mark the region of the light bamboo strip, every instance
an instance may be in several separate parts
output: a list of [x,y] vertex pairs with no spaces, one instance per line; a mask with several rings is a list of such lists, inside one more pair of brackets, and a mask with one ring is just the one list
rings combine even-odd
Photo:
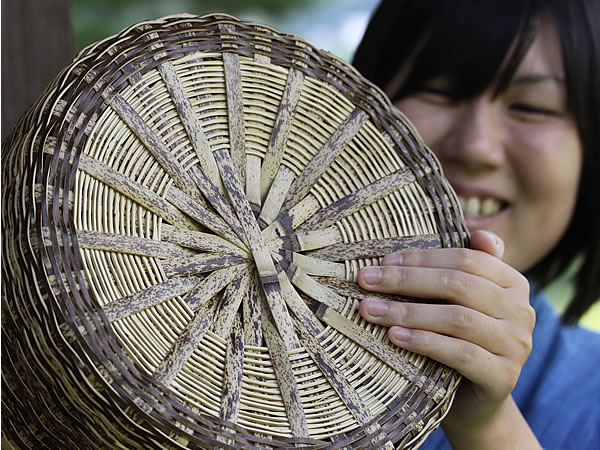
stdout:
[[244,126],[244,115],[242,89],[242,80],[239,57],[236,53],[226,52],[223,55],[224,71],[227,94],[227,104],[231,151],[231,155],[237,175],[241,180],[245,180],[246,176],[246,140]]
[[236,314],[233,321],[227,347],[223,380],[223,385],[220,414],[221,418],[232,423],[237,423],[240,406],[240,401],[242,389],[242,382],[244,359],[244,339],[242,327],[239,317]]
[[192,278],[179,278],[169,279],[163,282],[145,289],[132,295],[124,297],[104,306],[103,310],[109,321],[112,322],[175,297],[189,293],[191,291],[203,281],[198,278],[190,277]]
[[167,258],[177,258],[189,256],[192,252],[172,243],[130,235],[92,231],[79,230],[77,233],[77,240],[80,248],[100,250],[166,259]]
[[412,172],[408,168],[383,177],[336,201],[321,210],[301,225],[300,230],[305,229],[314,229],[325,228],[337,222],[343,218],[379,200],[409,184],[414,182],[415,178]]
[[289,189],[294,180],[295,176],[291,170],[282,165],[277,172],[272,181],[259,216],[259,219],[266,225],[270,225],[278,216]]
[[299,268],[309,275],[316,275],[326,277],[331,277],[344,278],[346,274],[346,269],[345,264],[335,263],[305,255],[293,251],[291,261]]
[[[337,227],[333,226],[325,229],[310,231],[301,231],[297,233],[286,235],[270,240],[267,244],[272,251],[277,251],[280,249],[288,250],[297,252],[313,250],[331,246],[343,242],[343,237]],[[309,254],[313,257],[313,252]]]
[[291,282],[299,289],[304,292],[309,296],[325,305],[327,305],[337,311],[342,311],[346,305],[346,300],[327,287],[319,283],[308,275],[301,269],[296,267],[292,274],[288,273]]
[[212,324],[215,310],[218,303],[216,294],[208,301],[203,304],[195,313],[193,318],[185,328],[181,335],[177,338],[165,357],[156,369],[154,375],[157,379],[167,386],[171,385],[177,374],[183,367],[188,359],[196,349],[204,336]]
[[310,436],[300,395],[291,363],[289,357],[287,346],[279,332],[274,318],[269,311],[269,306],[264,298],[261,302],[263,334],[266,342],[283,400],[293,437],[306,437]]
[[357,108],[348,116],[326,143],[306,166],[296,179],[292,185],[282,208],[285,212],[293,206],[298,204],[308,193],[313,186],[325,172],[339,154],[353,138],[368,118],[367,112]]
[[196,153],[203,170],[220,191],[224,192],[215,161],[212,152],[210,144],[204,132],[182,83],[172,63],[167,61],[158,66],[158,69],[172,98],[191,143]]
[[280,215],[278,219],[273,222],[263,230],[263,235],[266,240],[270,240],[283,235],[292,234],[296,228],[306,221],[310,217],[320,210],[320,205],[317,199],[313,195],[308,195],[299,203],[286,212]]
[[198,226],[190,219],[183,214],[173,205],[151,190],[132,180],[126,176],[99,161],[84,154],[81,154],[79,162],[78,169],[82,171],[124,195],[148,210],[159,216],[165,221],[182,228],[193,230]]
[[411,249],[419,249],[438,248],[442,245],[439,235],[432,234],[430,235],[422,235],[377,239],[335,244],[308,253],[311,257],[333,261],[340,261],[365,258],[381,257],[393,252]]
[[219,269],[239,264],[245,261],[245,260],[236,256],[212,253],[203,253],[195,255],[181,258],[176,258],[159,261],[167,277],[196,275],[200,273],[209,272]]
[[204,251],[234,255],[243,258],[249,258],[250,254],[248,250],[239,247],[233,244],[229,241],[217,235],[197,231],[187,230],[182,230],[164,223],[161,226],[161,239],[166,242],[170,242],[180,246],[194,249]]
[[278,113],[269,144],[262,167],[261,178],[261,196],[264,200],[267,194],[271,190],[271,186],[276,175],[282,166],[281,164],[286,147],[287,140],[292,127],[293,119],[304,83],[304,77],[303,73],[296,69],[290,69]]
[[214,323],[212,331],[217,334],[223,337],[228,336],[232,325],[238,313],[242,301],[248,297],[250,288],[251,274],[247,270],[230,284],[226,288],[222,297],[221,305]]

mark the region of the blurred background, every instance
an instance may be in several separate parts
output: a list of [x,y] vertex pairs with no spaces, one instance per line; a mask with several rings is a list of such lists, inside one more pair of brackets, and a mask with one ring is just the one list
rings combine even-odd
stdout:
[[112,35],[133,24],[141,21],[178,13],[204,14],[211,12],[224,12],[243,19],[270,25],[282,31],[299,34],[319,48],[327,50],[349,61],[378,0],[2,0],[2,139],[21,115],[41,93],[45,87],[61,68],[69,64],[75,54],[85,46]]
[[[298,34],[319,48],[329,51],[349,62],[378,0],[1,0],[2,29],[1,34],[2,57],[1,72],[2,95],[1,134],[3,138],[18,119],[40,94],[56,74],[72,60],[75,54],[85,46],[116,33],[128,26],[141,21],[178,13],[202,14],[212,12],[224,12],[240,18],[270,25],[282,31]],[[547,291],[558,310],[562,309],[570,291],[568,277],[554,283]],[[600,301],[582,319],[582,325],[600,330]]]

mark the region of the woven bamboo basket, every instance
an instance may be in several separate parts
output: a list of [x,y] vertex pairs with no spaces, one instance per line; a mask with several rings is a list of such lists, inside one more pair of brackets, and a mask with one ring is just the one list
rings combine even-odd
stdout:
[[[17,447],[54,448],[289,448],[414,448],[441,422],[461,379],[456,372],[428,358],[402,350],[388,342],[385,328],[366,323],[358,313],[359,301],[370,295],[355,283],[359,268],[379,263],[383,255],[398,249],[467,246],[468,236],[455,195],[443,177],[437,161],[408,122],[373,85],[340,59],[317,49],[299,37],[225,15],[179,15],[141,23],[85,49],[56,79],[7,137],[2,148],[3,253],[2,258],[2,427],[5,439]],[[381,295],[401,302],[417,300]]]

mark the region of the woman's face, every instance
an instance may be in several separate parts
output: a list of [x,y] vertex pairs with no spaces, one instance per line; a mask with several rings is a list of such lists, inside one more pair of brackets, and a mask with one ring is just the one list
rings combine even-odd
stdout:
[[557,33],[551,22],[546,21],[518,69],[509,87],[498,96],[493,97],[493,86],[477,97],[452,104],[445,95],[448,85],[443,78],[431,80],[422,91],[401,99],[395,104],[414,124],[426,143],[440,159],[445,175],[459,195],[468,227],[472,231],[482,229],[493,231],[504,240],[506,248],[504,260],[519,270],[524,271],[540,260],[559,240],[565,231],[573,213],[582,161],[582,149],[574,121],[567,111],[563,65]]

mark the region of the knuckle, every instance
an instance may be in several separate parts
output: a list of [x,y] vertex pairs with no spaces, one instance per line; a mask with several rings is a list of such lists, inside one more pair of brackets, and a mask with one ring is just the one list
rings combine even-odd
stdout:
[[392,280],[393,284],[396,289],[400,289],[407,284],[408,280],[408,273],[400,267],[395,267],[393,271],[393,276]]
[[398,324],[407,324],[410,320],[410,310],[409,305],[399,302],[395,302],[393,312],[394,310],[394,317]]
[[521,369],[520,365],[512,364],[504,364],[503,377],[504,378],[503,382],[506,387],[506,391],[512,391],[516,385],[520,375]]
[[534,308],[530,305],[526,308],[526,318],[528,325],[528,331],[530,332],[529,336],[531,341],[531,333],[533,330],[535,326],[536,320],[536,313]]
[[466,342],[462,342],[458,344],[456,352],[456,357],[461,366],[472,366],[476,358],[476,350],[475,346]]
[[441,278],[441,281],[444,287],[447,291],[450,296],[456,298],[462,296],[466,289],[467,281],[465,274],[462,272],[453,270],[449,270],[444,273]]
[[457,269],[463,271],[472,272],[473,268],[477,267],[478,263],[477,261],[478,257],[477,253],[469,249],[463,248],[457,250],[457,254],[456,259]]
[[454,306],[450,308],[449,319],[453,328],[456,330],[462,330],[470,328],[472,326],[474,318],[472,313],[467,309],[462,307]]

